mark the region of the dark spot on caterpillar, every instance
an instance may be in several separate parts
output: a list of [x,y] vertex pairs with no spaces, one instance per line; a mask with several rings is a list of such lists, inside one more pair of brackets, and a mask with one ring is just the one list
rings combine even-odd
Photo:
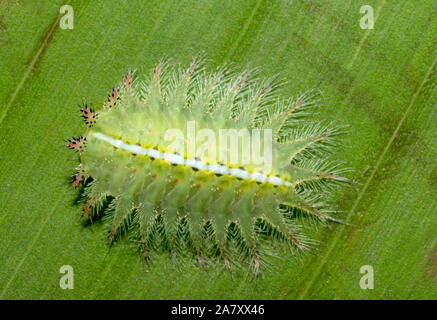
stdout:
[[259,271],[259,267],[260,267],[259,263],[259,259],[257,258],[254,259],[255,269],[255,273],[258,273]]
[[91,209],[92,208],[90,204],[87,204],[87,205],[84,210],[83,213],[83,217],[86,217],[84,218],[88,217],[89,213],[90,213]]
[[[174,167],[175,167],[179,164],[175,163],[170,164]],[[179,155],[179,156],[181,155],[177,152],[175,152],[172,154]]]
[[125,79],[124,84],[125,88],[129,89],[131,88],[132,78],[132,74],[130,71],[125,77]]
[[82,118],[83,116],[84,120],[88,127],[92,127],[95,124],[97,116],[93,109],[89,108],[88,107],[86,103],[85,105],[81,106],[80,109],[82,113]]
[[154,73],[155,77],[158,77],[160,74],[161,70],[161,66],[159,63],[155,69]]
[[84,177],[82,173],[83,172],[79,172],[74,175],[73,176],[72,186],[74,187],[78,185],[79,183],[83,181]]
[[143,257],[147,257],[148,255],[148,251],[146,246],[143,246],[142,253]]
[[116,103],[119,98],[118,95],[118,88],[113,88],[111,93],[108,97],[108,105],[109,107],[113,107]]
[[201,184],[196,184],[195,188],[196,187],[198,190],[201,186]]
[[79,152],[83,150],[83,148],[86,143],[86,138],[81,136],[71,139],[68,139],[66,145],[68,148],[73,149],[74,149]]
[[195,71],[195,65],[196,64],[192,63],[189,68],[188,72],[191,74]]
[[230,264],[229,260],[225,255],[224,260],[225,266],[228,268],[230,268]]
[[154,180],[157,176],[157,175],[156,173],[152,174],[151,178],[152,177]]
[[194,167],[192,167],[192,170],[196,171],[200,170],[198,168]]
[[176,177],[174,180],[173,180],[174,185],[175,184],[179,181]]

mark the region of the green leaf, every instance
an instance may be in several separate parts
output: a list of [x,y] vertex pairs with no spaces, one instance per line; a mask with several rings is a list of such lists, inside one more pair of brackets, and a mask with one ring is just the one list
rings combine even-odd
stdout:
[[[360,29],[360,2],[333,0],[311,1],[214,0],[182,1],[101,0],[95,1],[23,1],[8,0],[0,2],[0,163],[2,177],[0,187],[0,299],[115,299],[119,298],[176,299],[436,299],[437,166],[436,57],[435,45],[437,30],[435,1],[401,1],[370,0],[365,3],[374,7],[376,22],[373,30]],[[92,107],[101,106],[129,69],[153,70],[164,55],[185,64],[201,54],[207,57],[210,68],[232,62],[239,67],[260,68],[266,77],[280,76],[288,81],[282,88],[287,98],[316,87],[323,95],[321,107],[316,117],[347,126],[344,144],[332,156],[333,160],[344,161],[354,171],[349,175],[357,184],[335,194],[337,216],[348,224],[327,223],[322,229],[307,225],[319,242],[315,253],[296,257],[285,248],[274,267],[254,282],[243,269],[231,273],[208,265],[200,273],[198,264],[188,261],[175,265],[166,254],[147,268],[127,245],[109,251],[101,236],[103,225],[84,228],[78,221],[83,208],[73,205],[75,193],[66,182],[74,172],[78,157],[63,147],[64,139],[84,130],[77,106],[85,101]],[[59,290],[59,268],[71,264],[77,278],[74,290]],[[59,8],[67,2],[74,8],[74,30],[59,29]],[[360,269],[364,264],[374,267],[375,285],[373,290],[360,289]]]

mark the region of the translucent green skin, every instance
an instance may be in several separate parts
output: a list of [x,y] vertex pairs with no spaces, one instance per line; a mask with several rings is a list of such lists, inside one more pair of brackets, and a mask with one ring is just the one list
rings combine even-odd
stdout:
[[[281,130],[285,128],[297,105],[309,104],[304,96],[287,106],[266,93],[266,87],[251,83],[241,85],[243,75],[227,75],[222,72],[207,74],[201,67],[199,72],[195,72],[193,65],[186,71],[181,69],[171,70],[161,75],[161,64],[155,71],[149,82],[122,88],[121,97],[114,107],[100,110],[96,125],[86,133],[87,147],[81,155],[81,167],[85,175],[93,178],[92,185],[86,189],[87,206],[97,208],[107,196],[113,197],[110,208],[105,212],[110,242],[114,241],[122,233],[132,230],[144,253],[149,251],[151,240],[157,231],[153,227],[159,215],[163,224],[164,235],[171,250],[177,252],[179,239],[178,226],[185,219],[194,253],[201,257],[209,255],[204,250],[205,224],[209,221],[212,228],[215,253],[227,263],[235,258],[235,250],[231,247],[237,243],[239,256],[243,251],[258,269],[261,255],[255,225],[262,222],[269,225],[275,238],[284,240],[301,249],[307,247],[305,237],[293,223],[287,220],[279,208],[280,204],[290,208],[296,208],[308,215],[324,220],[330,218],[323,210],[306,201],[298,192],[303,184],[346,180],[331,172],[299,167],[295,160],[306,151],[316,147],[330,136],[330,129],[326,127],[283,140],[279,144]],[[237,178],[231,175],[220,176],[210,171],[201,170],[197,171],[186,165],[173,165],[162,159],[153,159],[144,155],[134,155],[130,152],[113,146],[92,136],[96,132],[134,144],[166,150],[170,141],[164,141],[164,132],[170,128],[177,128],[186,133],[186,125],[188,120],[195,120],[199,128],[209,128],[218,133],[219,128],[271,128],[274,134],[273,157],[273,174],[277,174],[292,183],[293,187],[275,186],[270,183],[258,183],[254,180]],[[239,234],[228,232],[232,223]]]

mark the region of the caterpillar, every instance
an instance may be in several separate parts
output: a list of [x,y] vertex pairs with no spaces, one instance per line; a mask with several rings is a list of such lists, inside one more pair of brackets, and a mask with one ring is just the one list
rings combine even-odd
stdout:
[[335,186],[352,181],[342,176],[345,170],[337,163],[326,160],[326,155],[334,146],[341,129],[331,124],[308,119],[317,106],[318,92],[313,90],[292,98],[284,98],[278,93],[282,82],[277,79],[262,80],[255,71],[238,71],[230,67],[222,67],[209,72],[203,62],[194,60],[187,68],[161,61],[147,77],[139,78],[129,71],[119,88],[113,88],[101,110],[94,111],[85,104],[80,109],[87,128],[83,135],[67,140],[66,146],[78,152],[81,162],[70,183],[75,187],[83,185],[83,218],[89,222],[101,218],[105,221],[108,243],[112,244],[126,234],[136,243],[143,256],[148,260],[153,250],[165,249],[175,254],[190,254],[201,262],[217,259],[229,266],[245,260],[258,272],[272,243],[282,243],[292,249],[305,250],[311,247],[312,241],[306,236],[297,214],[318,221],[340,221],[333,217],[327,205],[330,192]]

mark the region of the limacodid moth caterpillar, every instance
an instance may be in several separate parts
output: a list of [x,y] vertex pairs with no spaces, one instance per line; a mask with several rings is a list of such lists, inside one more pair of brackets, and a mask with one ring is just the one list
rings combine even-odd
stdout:
[[[239,72],[229,67],[210,72],[198,61],[185,68],[161,62],[147,78],[139,79],[129,71],[119,88],[114,88],[101,109],[96,112],[84,104],[80,110],[88,128],[82,136],[68,140],[67,146],[80,153],[80,166],[72,181],[73,186],[84,185],[84,220],[103,216],[107,227],[107,237],[111,244],[127,233],[139,246],[143,255],[150,259],[150,253],[159,247],[167,249],[174,254],[191,254],[202,262],[216,257],[228,265],[244,260],[257,271],[264,262],[264,255],[272,242],[278,241],[297,251],[307,249],[313,243],[305,236],[305,220],[296,216],[319,221],[336,221],[325,201],[332,187],[350,180],[341,176],[345,171],[338,164],[326,160],[326,154],[335,146],[334,141],[340,130],[332,124],[312,120],[307,116],[316,109],[317,91],[310,91],[292,98],[281,98],[278,87],[282,82],[275,80],[261,80],[250,72]],[[264,157],[256,153],[257,148],[264,150]]]

